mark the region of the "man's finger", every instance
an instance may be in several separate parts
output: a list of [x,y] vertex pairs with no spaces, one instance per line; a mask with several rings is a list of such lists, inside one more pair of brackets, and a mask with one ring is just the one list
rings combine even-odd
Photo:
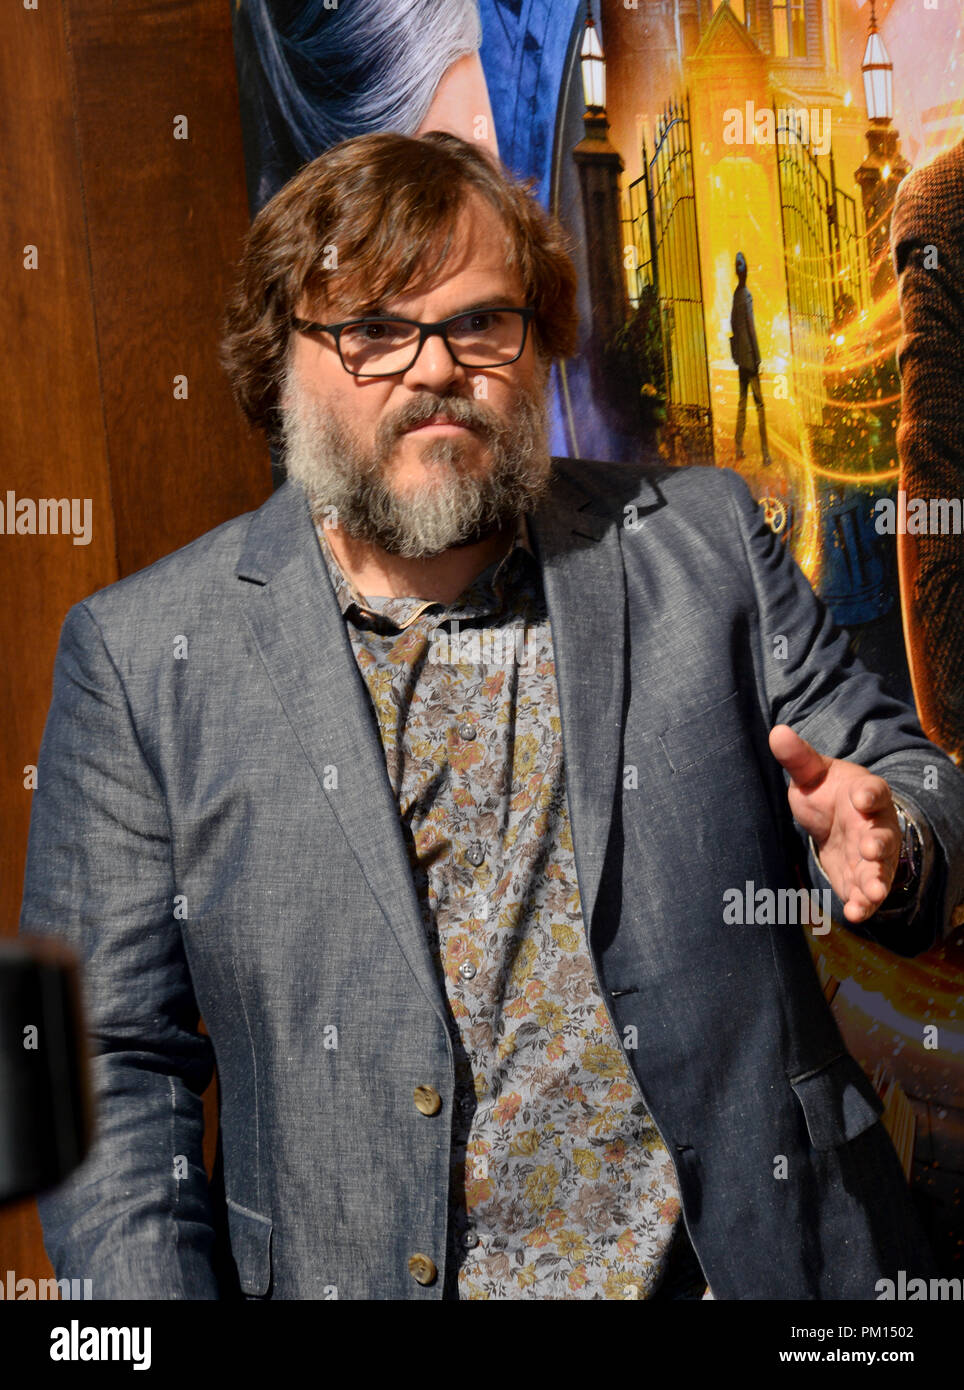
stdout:
[[858,923],[867,919],[872,914],[875,909],[874,905],[867,902],[865,906],[864,900],[857,902],[852,899],[844,906],[844,914],[848,921],[854,923]]
[[867,777],[853,784],[850,791],[851,804],[864,815],[872,815],[877,812],[885,812],[892,803],[891,793],[887,783],[881,778],[868,774]]
[[789,774],[794,784],[803,791],[821,782],[833,761],[821,754],[802,738],[789,725],[779,724],[770,731],[769,746],[772,753]]
[[882,830],[861,840],[858,847],[861,858],[870,861],[885,861],[889,858],[893,858],[895,865],[899,852],[899,837],[893,833]]
[[889,889],[879,877],[875,877],[861,886],[855,883],[845,907],[845,914],[850,921],[864,920],[873,914],[888,895]]

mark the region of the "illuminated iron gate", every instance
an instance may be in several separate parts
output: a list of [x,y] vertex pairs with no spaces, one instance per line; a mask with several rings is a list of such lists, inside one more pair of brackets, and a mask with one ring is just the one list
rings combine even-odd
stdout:
[[790,342],[795,393],[805,425],[816,428],[822,424],[825,396],[823,374],[832,328],[869,303],[869,283],[865,240],[860,233],[856,201],[836,186],[832,156],[829,181],[802,135],[802,123],[793,109],[778,111],[776,148],[788,302]]
[[832,202],[828,208],[834,263],[834,272],[837,302],[843,297],[849,299],[857,310],[869,308],[871,301],[870,279],[866,237],[859,202],[836,186],[834,156],[830,151],[830,182]]
[[645,286],[653,285],[659,302],[667,401],[667,420],[683,437],[683,451],[689,462],[712,461],[712,417],[699,248],[688,98],[685,109],[673,102],[657,118],[655,152],[650,159],[644,139],[642,150],[643,175],[629,186],[629,214],[635,257],[630,279],[631,298],[637,303]]

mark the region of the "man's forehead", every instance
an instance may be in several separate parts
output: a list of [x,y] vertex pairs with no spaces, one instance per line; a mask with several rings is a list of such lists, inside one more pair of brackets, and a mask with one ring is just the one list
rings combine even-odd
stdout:
[[408,283],[403,285],[386,276],[384,289],[372,285],[370,276],[352,273],[351,266],[343,266],[316,298],[331,319],[361,311],[375,313],[396,307],[398,302],[427,295],[442,286],[465,287],[467,308],[484,300],[512,302],[522,294],[522,287],[515,261],[515,245],[509,228],[493,206],[482,195],[470,194],[461,208],[452,228],[447,253],[443,255],[447,239],[441,231],[437,244],[429,245]]

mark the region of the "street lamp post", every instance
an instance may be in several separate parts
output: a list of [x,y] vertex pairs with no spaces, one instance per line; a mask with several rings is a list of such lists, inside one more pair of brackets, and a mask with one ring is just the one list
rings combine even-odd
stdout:
[[868,256],[871,268],[873,296],[877,299],[894,282],[889,253],[889,233],[891,213],[898,185],[910,168],[899,149],[899,134],[891,125],[893,114],[893,66],[876,23],[875,0],[871,0],[871,13],[867,42],[861,67],[869,126],[866,134],[868,153],[854,176],[861,189],[868,240]]
[[584,137],[573,149],[573,157],[578,169],[586,235],[589,287],[597,352],[609,341],[630,315],[622,263],[622,227],[619,190],[619,178],[624,166],[618,151],[609,143],[606,110],[605,59],[590,5],[585,27],[580,58],[584,100]]

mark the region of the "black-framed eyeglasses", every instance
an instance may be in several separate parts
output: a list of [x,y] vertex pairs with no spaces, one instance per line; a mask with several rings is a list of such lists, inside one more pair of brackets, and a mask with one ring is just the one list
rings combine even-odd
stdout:
[[442,337],[454,361],[465,368],[483,368],[507,365],[518,360],[524,350],[528,326],[535,311],[532,307],[495,306],[466,311],[435,323],[425,323],[392,316],[372,316],[327,325],[293,317],[293,326],[302,332],[317,331],[332,334],[343,368],[354,376],[371,377],[391,376],[408,371],[415,362],[426,339],[436,334]]

